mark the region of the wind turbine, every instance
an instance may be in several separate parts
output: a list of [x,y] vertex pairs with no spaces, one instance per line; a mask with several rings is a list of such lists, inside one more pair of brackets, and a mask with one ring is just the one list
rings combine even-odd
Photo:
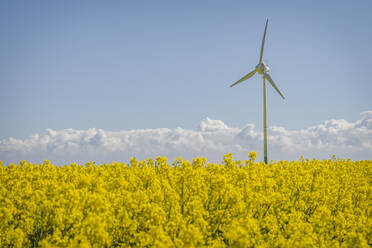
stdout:
[[264,46],[267,28],[268,23],[268,19],[267,18],[264,33],[261,46],[260,57],[259,62],[256,66],[254,70],[250,72],[239,80],[230,86],[231,87],[232,87],[252,77],[256,72],[262,75],[263,79],[263,100],[264,122],[264,160],[266,164],[268,163],[267,152],[267,121],[266,100],[266,78],[272,86],[283,99],[285,99],[283,95],[278,88],[268,73],[270,69],[269,68],[266,64],[264,64],[262,60],[263,56]]

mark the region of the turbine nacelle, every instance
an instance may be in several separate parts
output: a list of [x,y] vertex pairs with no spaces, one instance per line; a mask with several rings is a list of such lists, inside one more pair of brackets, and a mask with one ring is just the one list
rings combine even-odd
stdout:
[[270,69],[267,65],[262,62],[260,63],[255,67],[258,73],[262,75],[265,73],[269,72],[270,70]]

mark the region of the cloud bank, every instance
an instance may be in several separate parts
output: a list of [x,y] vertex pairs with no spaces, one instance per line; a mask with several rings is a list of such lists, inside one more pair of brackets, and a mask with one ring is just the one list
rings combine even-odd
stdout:
[[[6,165],[11,162],[18,163],[21,159],[36,163],[40,163],[47,158],[55,164],[66,164],[71,162],[84,163],[92,161],[99,163],[118,161],[128,162],[132,156],[141,159],[159,156],[167,156],[171,162],[176,157],[182,157],[189,160],[197,156],[203,156],[212,162],[221,162],[224,154],[232,152],[235,159],[244,160],[248,158],[247,154],[252,150],[258,151],[258,160],[262,160],[263,134],[252,124],[239,128],[230,127],[220,120],[215,120],[208,118],[203,119],[196,130],[189,130],[181,128],[172,129],[164,128],[127,130],[115,132],[94,128],[86,130],[65,129],[61,130],[48,129],[42,134],[35,134],[25,139],[19,139],[11,138],[0,140],[0,158]],[[269,158],[275,161],[282,160],[298,160],[302,154],[306,158],[329,159],[333,155],[344,158],[349,158],[353,160],[372,159],[372,111],[367,111],[360,114],[360,119],[355,122],[349,122],[345,120],[328,120],[321,124],[300,130],[288,130],[284,127],[274,126],[270,127],[268,133],[268,152]]]

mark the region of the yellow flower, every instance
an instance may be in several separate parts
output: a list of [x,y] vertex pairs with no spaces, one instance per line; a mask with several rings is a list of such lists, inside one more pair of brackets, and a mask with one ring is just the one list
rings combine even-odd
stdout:
[[208,163],[205,157],[194,158],[191,162],[179,158],[169,165],[167,157],[148,158],[142,161],[132,158],[129,165],[117,162],[99,165],[91,161],[83,165],[73,164],[55,167],[48,159],[38,165],[23,161],[5,166],[0,162],[0,247],[131,247],[254,247],[369,247],[372,242],[371,234],[372,224],[370,218],[372,161],[354,161],[342,159],[316,160],[280,161],[269,166],[262,162],[256,163],[257,152],[251,151],[246,162],[234,161],[232,153],[225,154],[221,163]]

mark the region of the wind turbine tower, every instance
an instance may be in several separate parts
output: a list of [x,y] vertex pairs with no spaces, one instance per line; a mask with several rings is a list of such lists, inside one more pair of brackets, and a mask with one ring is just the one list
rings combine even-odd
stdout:
[[264,33],[262,41],[259,61],[254,70],[250,72],[246,75],[230,86],[231,87],[232,87],[252,77],[256,72],[262,75],[263,81],[263,109],[264,115],[263,113],[264,128],[263,126],[264,134],[264,160],[266,164],[268,163],[267,148],[267,120],[266,99],[266,80],[268,80],[271,85],[283,99],[285,99],[283,95],[278,88],[268,73],[270,69],[269,68],[262,60],[263,56],[264,46],[267,28],[268,23],[268,19],[267,18]]

